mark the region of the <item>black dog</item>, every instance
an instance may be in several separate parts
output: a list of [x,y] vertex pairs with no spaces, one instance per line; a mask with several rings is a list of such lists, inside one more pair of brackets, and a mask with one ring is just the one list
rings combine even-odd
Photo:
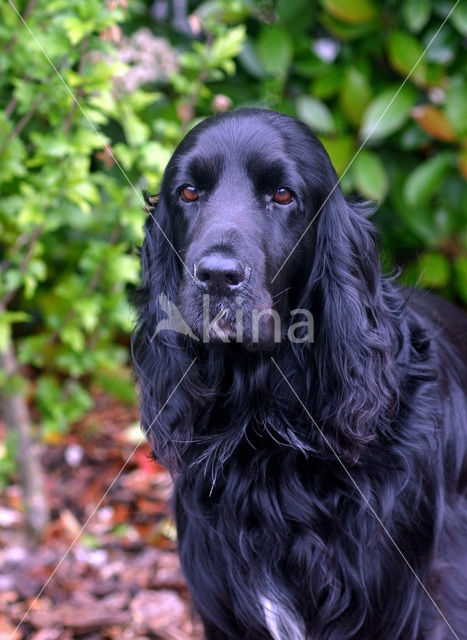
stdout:
[[166,170],[157,204],[148,198],[149,215],[142,252],[143,280],[133,349],[141,388],[142,423],[157,458],[173,472],[181,563],[208,640],[441,640],[467,637],[467,484],[466,317],[431,294],[400,289],[381,273],[373,232],[364,207],[346,203],[325,149],[307,127],[293,118],[270,111],[244,109],[207,119],[191,131],[177,149]]

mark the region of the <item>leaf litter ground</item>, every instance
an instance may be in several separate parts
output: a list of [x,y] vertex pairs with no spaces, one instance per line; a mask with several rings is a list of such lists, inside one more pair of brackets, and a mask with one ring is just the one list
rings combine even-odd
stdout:
[[[193,613],[176,552],[175,530],[170,508],[171,480],[166,470],[152,461],[148,445],[144,443],[137,448],[124,470],[44,589],[44,585],[132,452],[141,437],[136,408],[122,405],[106,396],[99,396],[95,408],[65,436],[44,446],[43,455],[47,491],[52,517],[42,545],[34,548],[28,545],[22,533],[21,491],[17,481],[0,490],[0,640],[202,640],[200,622]],[[18,624],[30,607],[30,611],[18,629]],[[0,437],[4,435],[4,427],[0,424]]]

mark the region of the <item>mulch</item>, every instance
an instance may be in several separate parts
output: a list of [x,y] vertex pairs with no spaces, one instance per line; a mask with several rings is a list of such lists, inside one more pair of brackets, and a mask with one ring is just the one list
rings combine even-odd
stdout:
[[[122,405],[104,395],[97,398],[97,407],[66,435],[43,447],[43,461],[51,518],[41,546],[33,546],[24,537],[20,487],[15,479],[0,491],[0,640],[203,640],[201,626],[192,609],[176,551],[176,534],[170,506],[171,480],[167,471],[151,459],[148,445],[141,441],[136,408]],[[0,424],[0,438],[5,434]]]

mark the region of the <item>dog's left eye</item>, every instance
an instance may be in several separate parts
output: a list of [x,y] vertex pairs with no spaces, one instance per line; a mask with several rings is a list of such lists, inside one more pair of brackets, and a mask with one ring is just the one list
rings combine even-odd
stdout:
[[190,185],[186,185],[181,189],[180,194],[181,197],[184,202],[192,202],[198,199],[198,191],[194,186]]
[[287,188],[283,187],[276,190],[273,196],[273,201],[283,205],[288,204],[292,201],[293,197],[292,191]]

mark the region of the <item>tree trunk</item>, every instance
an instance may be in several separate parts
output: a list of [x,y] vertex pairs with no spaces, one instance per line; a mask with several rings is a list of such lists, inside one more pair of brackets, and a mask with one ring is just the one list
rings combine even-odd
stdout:
[[[38,446],[33,437],[28,407],[24,398],[21,394],[14,391],[7,390],[1,393],[1,399],[0,412],[8,428],[12,431],[16,431],[18,435],[17,448],[17,457],[23,494],[26,532],[29,538],[36,542],[40,541],[49,518],[48,508],[45,495],[43,475]],[[9,379],[19,372],[12,344],[5,353],[0,353],[0,367]]]

